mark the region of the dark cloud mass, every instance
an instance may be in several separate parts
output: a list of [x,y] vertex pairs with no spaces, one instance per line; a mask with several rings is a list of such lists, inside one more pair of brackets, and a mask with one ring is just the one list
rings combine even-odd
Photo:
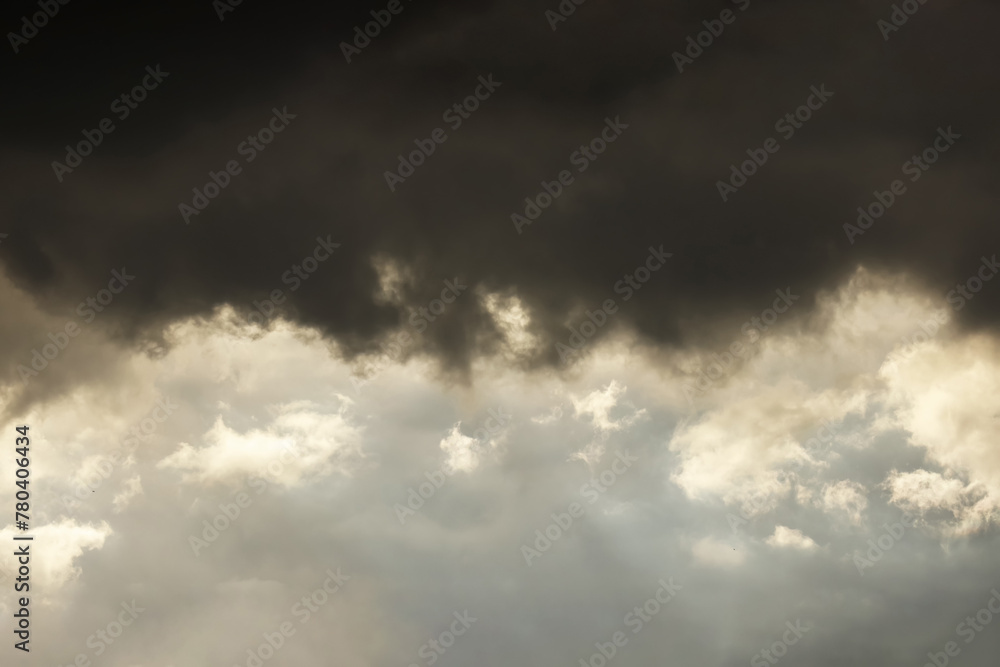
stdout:
[[[556,3],[411,3],[348,65],[339,46],[379,3],[259,3],[246,0],[220,21],[210,3],[67,5],[9,61],[7,124],[2,157],[5,240],[0,257],[11,279],[52,313],[64,313],[105,284],[110,269],[125,266],[138,277],[101,323],[128,339],[155,337],[172,321],[228,303],[245,313],[327,234],[343,246],[284,307],[284,314],[321,329],[349,355],[366,350],[440,292],[441,281],[458,276],[472,288],[519,296],[541,341],[528,363],[560,363],[553,344],[568,335],[564,325],[614,295],[615,282],[643,262],[650,244],[674,255],[613,321],[663,345],[722,344],[733,327],[768,304],[775,289],[791,286],[809,310],[815,294],[839,285],[858,265],[903,272],[940,297],[1000,247],[995,198],[995,79],[997,7],[987,2],[929,2],[886,42],[876,25],[892,8],[869,2],[751,2],[744,12],[735,3],[584,3],[553,31],[544,15]],[[421,339],[423,348],[460,370],[497,334],[479,299],[464,296]],[[109,102],[141,80],[148,64],[170,74],[78,168],[58,182],[50,165],[109,113]],[[265,126],[275,106],[297,116],[188,226],[177,209],[231,159],[246,136]],[[853,245],[842,227],[902,174],[902,164],[934,142],[939,126],[962,135]],[[576,181],[520,235],[510,218],[563,169],[572,169]],[[449,138],[393,193],[383,173],[439,126]],[[715,185],[770,136],[781,148],[724,203]],[[680,74],[671,55],[728,7],[735,21]],[[502,85],[455,131],[446,128],[440,113],[475,90],[478,76],[492,74]],[[629,126],[582,174],[569,155],[598,135],[607,117]],[[805,102],[813,85],[834,93],[788,140],[775,131],[775,121]],[[373,258],[388,258],[410,271],[399,302],[381,301]],[[995,327],[1000,291],[986,289],[959,314],[966,326]],[[8,6],[6,25],[15,25],[30,6]]]

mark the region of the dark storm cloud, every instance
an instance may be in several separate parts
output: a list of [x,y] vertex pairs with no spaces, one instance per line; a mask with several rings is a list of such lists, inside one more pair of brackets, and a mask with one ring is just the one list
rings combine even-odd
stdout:
[[[1000,14],[988,3],[928,3],[885,41],[875,22],[889,16],[891,4],[752,2],[741,12],[740,2],[583,4],[553,31],[543,13],[557,2],[522,4],[403,2],[403,11],[348,64],[338,45],[385,3],[330,5],[241,3],[220,22],[210,3],[92,7],[70,3],[10,59],[11,94],[24,102],[9,113],[2,160],[5,240],[0,255],[10,277],[48,312],[62,315],[102,286],[110,269],[128,267],[138,278],[100,323],[122,339],[156,338],[167,323],[229,302],[245,313],[327,234],[342,247],[289,300],[282,312],[322,329],[350,354],[374,348],[379,338],[438,295],[444,278],[522,298],[544,343],[534,363],[559,361],[553,344],[568,337],[564,325],[613,297],[621,307],[613,322],[668,345],[727,344],[732,327],[770,304],[775,289],[789,287],[803,299],[795,317],[805,315],[817,290],[832,288],[860,263],[912,273],[929,289],[942,295],[1000,248],[993,200],[996,92],[991,73],[998,49],[990,31]],[[424,333],[421,345],[457,370],[498,335],[477,299],[461,298]],[[110,113],[107,105],[158,63],[170,75],[60,184],[49,165]],[[187,226],[177,208],[234,158],[244,170]],[[373,257],[390,257],[412,272],[401,307],[378,301]],[[449,138],[392,193],[382,174],[440,126]],[[781,148],[724,204],[715,185],[771,136]],[[908,187],[886,214],[850,244],[843,227],[897,178]],[[568,168],[576,180],[520,235],[509,217]],[[660,244],[674,257],[627,303],[613,287]],[[728,7],[736,19],[679,74],[672,55]],[[901,165],[934,141],[940,126],[962,135],[918,181],[909,183]],[[502,83],[457,130],[448,129],[441,112],[473,92],[480,74]],[[297,117],[250,164],[236,147],[284,107]],[[629,127],[581,174],[569,156],[617,116]],[[833,95],[787,140],[773,126],[823,84]],[[1000,290],[986,289],[959,314],[970,324],[993,326]],[[32,5],[10,9],[5,26],[15,26]]]

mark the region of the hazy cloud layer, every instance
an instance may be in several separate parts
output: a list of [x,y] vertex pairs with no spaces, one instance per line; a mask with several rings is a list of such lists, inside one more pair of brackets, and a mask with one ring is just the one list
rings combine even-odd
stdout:
[[[171,351],[150,364],[141,354],[118,381],[123,393],[155,390],[124,404],[101,398],[101,385],[86,385],[23,416],[37,434],[36,483],[55,494],[43,503],[44,548],[65,554],[37,573],[46,605],[38,610],[38,635],[55,636],[34,658],[67,665],[79,651],[95,657],[86,638],[115,619],[122,600],[146,609],[107,652],[106,664],[241,664],[285,620],[297,628],[272,663],[314,662],[334,652],[351,665],[428,664],[428,643],[467,610],[476,620],[440,661],[575,663],[622,629],[628,638],[616,661],[639,665],[670,655],[686,663],[743,664],[784,636],[788,622],[809,628],[787,656],[811,664],[915,664],[950,640],[960,641],[966,664],[984,665],[999,645],[990,625],[967,647],[952,628],[986,605],[997,582],[995,455],[975,448],[977,434],[997,426],[992,415],[967,415],[947,450],[910,419],[920,395],[933,393],[943,405],[985,394],[996,374],[996,357],[979,356],[992,370],[959,384],[939,384],[933,375],[909,378],[904,395],[897,389],[898,358],[957,366],[977,339],[949,323],[913,350],[893,337],[936,313],[918,294],[895,293],[908,317],[879,308],[887,281],[861,274],[826,300],[808,335],[776,332],[760,341],[758,353],[691,406],[682,390],[691,377],[621,339],[600,345],[572,379],[541,371],[530,375],[485,359],[475,370],[472,390],[438,385],[428,364],[391,365],[361,388],[351,382],[353,367],[330,355],[318,334],[282,323],[262,336],[233,325],[233,311],[175,326]],[[135,447],[133,457],[106,476],[74,474],[90,456],[106,456],[167,397],[175,410]],[[339,569],[351,579],[307,617],[298,603]],[[681,586],[669,603],[647,620],[628,612],[657,595],[661,580]],[[862,324],[888,333],[857,343],[854,365],[838,360],[839,348]],[[824,410],[832,394],[845,411]]]

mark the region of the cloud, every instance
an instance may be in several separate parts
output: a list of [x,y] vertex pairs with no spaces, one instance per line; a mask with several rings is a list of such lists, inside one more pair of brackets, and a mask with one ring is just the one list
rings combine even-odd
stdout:
[[440,441],[440,448],[448,455],[445,464],[450,472],[460,471],[469,472],[473,470],[478,466],[480,458],[477,450],[479,445],[478,440],[461,434],[460,423],[455,425],[445,438]]
[[[996,396],[1000,393],[1000,351],[995,340],[982,336],[953,339],[946,336],[919,344],[917,350],[909,354],[890,358],[880,372],[888,386],[887,403],[893,408],[885,424],[886,428],[899,428],[909,433],[912,444],[925,449],[933,462],[954,474],[974,480],[982,486],[981,492],[985,497],[976,501],[976,514],[981,521],[995,521],[1000,509],[1000,454],[995,445],[1000,432],[1000,422],[994,416],[997,412]],[[889,482],[919,507],[931,497],[942,499],[946,496],[954,498],[956,479],[945,481],[939,474],[922,473],[893,479]],[[966,520],[973,520],[963,511]]]
[[[124,665],[140,663],[151,650],[178,665],[194,658],[190,644],[157,644],[164,631],[189,638],[191,618],[227,638],[206,648],[213,661],[237,660],[323,580],[317,572],[339,564],[352,578],[342,600],[325,605],[281,652],[302,661],[316,648],[342,643],[354,664],[407,664],[422,644],[442,633],[451,610],[474,609],[492,632],[469,636],[452,648],[458,661],[479,652],[505,662],[530,654],[553,657],[578,644],[581,652],[609,632],[608,618],[651,596],[656,579],[671,576],[693,591],[685,608],[656,616],[666,630],[629,649],[640,661],[667,652],[688,658],[752,656],[763,639],[747,635],[746,612],[778,628],[812,596],[842,595],[841,605],[809,611],[834,637],[850,634],[873,654],[910,636],[889,621],[870,633],[851,624],[869,608],[870,595],[921,606],[938,594],[918,587],[930,566],[955,585],[946,602],[960,608],[965,591],[978,585],[983,573],[941,551],[933,526],[960,528],[967,515],[941,513],[940,506],[968,511],[974,478],[955,484],[935,478],[915,484],[924,449],[906,445],[907,431],[886,426],[894,404],[877,378],[883,359],[863,363],[827,358],[843,328],[836,309],[799,341],[778,334],[693,416],[680,391],[680,366],[642,346],[623,354],[621,340],[600,341],[572,374],[529,372],[502,363],[480,362],[469,386],[459,391],[417,360],[389,367],[359,392],[350,383],[352,367],[330,351],[314,332],[286,322],[266,332],[230,326],[230,313],[178,323],[170,348],[126,376],[119,390],[137,401],[99,400],[101,388],[85,386],[29,415],[61,467],[38,470],[56,481],[114,443],[101,442],[102,424],[138,424],[164,395],[178,407],[134,453],[134,466],[105,480],[112,493],[92,494],[65,526],[107,525],[108,541],[86,540],[72,564],[75,585],[59,588],[58,599],[73,615],[51,621],[82,638],[111,621],[110,610],[133,596],[161,616],[153,635],[137,629],[114,646]],[[822,553],[855,553],[907,504],[928,509],[890,554],[900,562],[875,584],[827,563]],[[567,514],[573,502],[584,509],[528,572],[518,548]],[[446,477],[419,509],[420,516],[401,526],[393,508],[444,464],[464,472]],[[502,434],[504,446],[486,448],[462,431],[484,423],[498,404],[512,417]],[[236,486],[281,452],[283,443],[295,448],[274,479],[281,494]],[[235,505],[239,490],[251,499],[197,558],[187,540]],[[822,420],[833,420],[832,436],[813,457],[827,465],[795,465]],[[735,639],[732,648],[709,648],[686,640],[711,621]],[[526,632],[510,608],[528,608],[530,619],[570,617],[546,633]],[[762,500],[745,524],[731,528],[726,515],[758,494]],[[601,477],[625,451],[639,460],[605,487]],[[940,621],[938,612],[904,619],[928,632]],[[864,491],[897,476],[884,502]],[[572,600],[564,592],[585,577],[596,586]],[[57,517],[66,510],[57,499],[41,500],[40,511]],[[856,314],[855,301],[875,303],[864,287],[842,309]],[[991,531],[985,544],[965,547],[989,561]],[[572,458],[597,442],[589,467]],[[781,596],[762,596],[760,587],[779,580]],[[521,642],[494,644],[495,635],[522,637]],[[798,365],[780,360],[791,348],[800,356]],[[719,618],[722,599],[739,613]],[[891,355],[894,341],[871,337]],[[605,491],[582,494],[595,480]],[[356,635],[380,638],[375,642],[354,642]]]
[[770,546],[777,549],[796,549],[806,551],[811,551],[819,548],[814,540],[803,534],[800,530],[789,528],[785,526],[776,526],[774,533],[765,542]]
[[903,473],[894,470],[885,481],[885,485],[891,493],[891,502],[904,510],[919,515],[928,523],[935,524],[947,534],[955,536],[982,531],[999,517],[996,496],[991,496],[981,483],[967,484],[956,478],[925,470],[919,470]]
[[742,565],[746,559],[745,553],[729,544],[715,539],[706,537],[697,541],[692,545],[691,552],[696,564],[707,567],[718,568],[732,568]]
[[[666,578],[684,585],[677,603],[661,609],[640,639],[618,647],[622,663],[744,664],[800,617],[818,629],[793,649],[803,665],[908,665],[980,604],[997,579],[999,461],[996,457],[998,284],[986,282],[958,311],[949,297],[999,246],[995,115],[1000,89],[983,85],[1000,53],[993,2],[932,3],[886,42],[875,24],[891,10],[868,3],[725,2],[739,17],[682,73],[671,57],[719,16],[720,3],[584,3],[553,32],[541,4],[412,2],[349,64],[340,50],[380,9],[370,3],[244,3],[218,23],[206,5],[121,3],[87,7],[86,31],[48,27],[21,52],[8,80],[10,132],[0,141],[0,289],[3,422],[32,425],[39,585],[37,662],[67,665],[133,598],[150,610],[100,658],[110,666],[240,664],[289,616],[296,629],[273,662],[308,665],[331,653],[346,667],[419,664],[462,610],[481,619],[447,650],[452,664],[563,664],[587,659]],[[161,63],[171,76],[61,183],[50,169],[149,64]],[[137,279],[26,387],[16,371],[125,266]],[[502,86],[392,193],[384,174],[441,124],[443,113],[490,73]],[[852,244],[843,229],[888,188],[944,124],[963,136]],[[824,85],[834,96],[724,203],[716,188],[800,106],[812,85]],[[179,406],[86,501],[66,505],[72,486],[169,398]],[[618,310],[569,364],[554,344],[611,298]],[[188,226],[176,209],[233,158],[244,168]],[[278,106],[298,117],[250,163],[236,149]],[[575,180],[519,235],[510,220],[564,170]],[[689,404],[683,389],[736,341],[749,350]],[[292,612],[338,566],[352,579],[303,623]],[[592,141],[607,117],[629,128],[583,172],[571,156]],[[444,464],[465,472],[444,479],[404,526],[394,510]],[[478,451],[457,425],[479,425],[501,404],[515,421]],[[862,578],[851,560],[887,541],[903,508],[920,516]],[[419,331],[411,316],[439,298],[444,280],[459,280],[470,289]],[[626,299],[622,286],[639,279],[648,248],[662,245],[672,260]],[[304,267],[320,237],[342,246],[294,288],[285,273]],[[966,657],[971,666],[997,655],[995,636],[985,632]],[[778,288],[799,295],[793,309],[766,324]],[[272,492],[239,486],[278,459]],[[601,477],[627,451],[639,460],[604,488]],[[385,362],[362,388],[351,375],[373,357]],[[397,356],[384,349],[400,330],[418,334]],[[915,331],[945,312],[930,341],[912,342]],[[529,569],[520,548],[550,541]],[[209,548],[195,556],[189,542],[214,532]],[[732,528],[726,518],[739,506],[750,519]],[[743,327],[764,317],[758,341]]]
[[116,512],[120,512],[124,510],[132,500],[142,494],[141,478],[138,474],[126,480],[123,484],[124,488],[120,493],[116,494],[113,500],[114,508]]
[[828,484],[822,490],[822,495],[819,502],[824,511],[844,519],[854,526],[859,526],[863,525],[868,504],[865,488],[860,484],[847,480],[842,480],[834,484]]
[[[357,430],[346,418],[347,403],[342,403],[336,413],[322,412],[306,401],[275,406],[273,421],[264,428],[239,433],[225,424],[220,416],[202,438],[205,446],[196,448],[188,443],[181,443],[177,451],[160,461],[158,468],[182,470],[185,483],[227,481],[267,470],[268,465],[279,461],[283,463],[280,482],[289,487],[308,477],[328,474],[335,469],[342,473],[350,473],[348,461],[355,452],[351,446],[357,435]],[[290,453],[289,460],[285,461],[284,453]]]
[[7,543],[19,547],[28,546],[31,557],[31,578],[36,584],[36,588],[43,603],[58,605],[63,598],[62,587],[79,578],[84,571],[77,562],[85,552],[102,549],[113,531],[107,522],[102,522],[98,525],[79,523],[73,520],[62,520],[54,523],[44,524],[33,528],[30,533],[35,538],[30,542],[17,543],[12,540],[13,536],[26,534],[9,527],[0,530],[0,537]]
[[[50,90],[36,91],[47,58],[22,61],[11,85],[39,95],[13,122],[24,131],[0,147],[6,238],[0,251],[5,272],[19,288],[61,316],[103,287],[109,270],[132,267],[137,281],[103,313],[100,328],[131,348],[159,345],[173,323],[232,305],[244,318],[276,289],[285,290],[281,316],[318,331],[348,358],[370,353],[457,274],[482,298],[461,299],[425,332],[415,349],[462,378],[481,355],[501,354],[526,367],[563,366],[553,343],[566,338],[565,322],[615,297],[621,309],[599,337],[625,330],[665,348],[710,351],[730,329],[769,306],[774,290],[791,285],[803,297],[791,319],[806,316],[860,265],[912,275],[927,289],[942,293],[1000,244],[994,200],[971,137],[989,137],[996,91],[983,91],[974,72],[985,56],[970,44],[993,46],[985,31],[995,11],[987,2],[941,8],[939,26],[962,25],[972,33],[936,32],[955,58],[942,65],[905,38],[892,40],[898,57],[885,59],[883,39],[856,39],[859,18],[878,20],[872,7],[831,19],[825,3],[803,6],[783,0],[772,10],[798,27],[794,34],[776,30],[770,13],[748,8],[737,28],[750,42],[720,37],[691,71],[679,73],[671,56],[718,9],[704,3],[679,8],[641,2],[612,36],[604,10],[576,11],[571,27],[554,32],[536,9],[477,1],[456,9],[431,2],[390,27],[350,66],[321,26],[344,25],[344,40],[371,10],[356,4],[290,9],[298,28],[277,30],[270,15],[242,7],[238,21],[271,31],[267,49],[249,50],[237,36],[216,31],[183,54],[169,47],[197,13],[182,7],[156,19],[157,32],[136,42],[116,28],[118,20],[149,24],[130,13],[101,16],[105,39],[132,56],[114,64],[112,79],[75,88],[80,105],[95,116],[66,126],[42,110],[56,107],[67,82],[100,69],[85,49],[59,72]],[[61,184],[50,174],[54,136],[78,137],[77,124],[95,123],[122,86],[167,52],[175,69],[141,110],[119,124],[135,143],[109,139]],[[850,244],[842,228],[895,177],[916,149],[932,141],[943,123],[963,136],[870,230]],[[398,165],[397,156],[442,124],[442,113],[490,73],[503,84],[396,193],[386,188],[384,174]],[[720,201],[715,184],[774,132],[775,121],[800,106],[811,85],[823,85],[834,95],[728,203]],[[176,209],[231,157],[245,170],[188,226]],[[565,168],[577,181],[522,235],[517,234],[509,218]],[[659,275],[626,303],[614,286],[639,265],[649,245],[668,244],[675,256]],[[570,160],[574,151],[594,138],[606,117],[619,117],[630,129],[583,173]],[[298,118],[249,164],[236,150],[249,133],[265,125],[277,105]],[[329,234],[341,250],[294,293],[280,278]],[[1000,290],[984,288],[956,318],[962,327],[994,327]],[[244,68],[259,67],[252,93],[219,61],[206,68],[206,55],[229,49]],[[801,48],[811,35],[835,45],[822,54]],[[189,99],[199,99],[199,112],[176,113]],[[768,79],[768,95],[759,95],[749,82]],[[55,391],[55,373],[39,385]],[[972,94],[978,104],[954,105]],[[517,53],[499,46],[517,41]]]

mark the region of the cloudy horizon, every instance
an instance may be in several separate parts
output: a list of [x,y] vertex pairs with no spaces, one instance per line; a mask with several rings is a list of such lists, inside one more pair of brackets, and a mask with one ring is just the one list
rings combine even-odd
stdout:
[[[1,528],[0,607],[8,628],[3,664],[130,667],[323,665],[420,667],[434,665],[810,665],[987,667],[1000,650],[1000,532],[1000,291],[995,180],[991,29],[1000,14],[989,2],[625,2],[446,3],[403,0],[324,6],[208,0],[164,6],[36,0],[7,8],[9,131],[1,147],[0,305],[2,427],[10,448],[1,500],[12,512]],[[30,591],[19,590],[16,554],[30,540]],[[27,527],[13,513],[28,492]]]

